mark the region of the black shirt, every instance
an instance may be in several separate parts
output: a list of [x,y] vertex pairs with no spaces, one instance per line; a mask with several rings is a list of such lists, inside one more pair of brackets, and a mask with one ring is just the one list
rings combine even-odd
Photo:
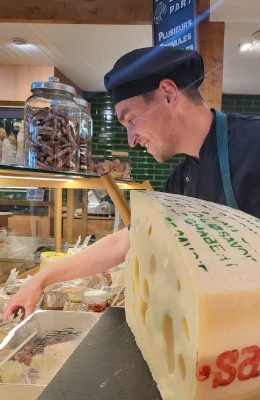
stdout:
[[[260,218],[260,117],[256,116],[248,116],[236,114],[230,114],[228,117],[228,134],[229,156],[231,180],[234,193],[239,209],[247,213]],[[183,162],[175,168],[166,185],[163,191],[169,193],[178,194],[193,197],[220,204],[226,205],[217,149],[216,128],[216,119],[214,109],[214,116],[210,131],[205,140],[201,148],[199,156],[199,160],[188,155]]]

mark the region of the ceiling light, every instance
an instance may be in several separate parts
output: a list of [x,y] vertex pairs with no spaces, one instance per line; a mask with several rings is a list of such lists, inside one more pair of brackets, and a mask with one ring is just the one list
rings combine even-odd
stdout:
[[0,191],[0,192],[5,191],[7,190],[5,189],[12,189],[12,192],[20,191],[26,189],[32,189],[36,190],[39,188],[37,187],[17,187],[16,185],[14,189],[14,186],[1,186]]
[[244,52],[250,49],[251,47],[252,49],[253,43],[249,43],[249,42],[247,43],[243,43],[239,45],[241,53],[242,52]]
[[28,44],[28,41],[22,38],[13,38],[13,41],[15,45],[20,46]]

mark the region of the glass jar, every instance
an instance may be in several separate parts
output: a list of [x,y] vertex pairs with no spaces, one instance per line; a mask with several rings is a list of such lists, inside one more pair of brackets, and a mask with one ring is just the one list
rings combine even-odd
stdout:
[[127,152],[111,152],[111,156],[97,155],[92,156],[91,161],[90,168],[91,172],[98,175],[102,175],[108,172],[110,172],[115,179],[120,180],[131,180],[131,169],[132,171],[131,161]]
[[131,178],[131,169],[132,171],[131,161],[127,152],[111,152],[112,159],[111,162],[111,172],[112,176],[116,179],[126,180],[130,180]]
[[46,82],[36,82],[32,83],[31,88],[32,96],[28,98],[25,104],[25,116],[24,120],[25,138],[24,167],[55,171],[78,171],[79,163],[79,139],[80,117],[80,109],[74,100],[76,93],[75,89],[71,86],[60,83],[58,78],[52,77]]
[[80,137],[80,157],[79,166],[80,172],[85,173],[92,173],[91,162],[92,145],[93,129],[93,121],[91,117],[88,112],[88,102],[83,99],[77,98],[74,99],[80,108],[81,114]]
[[111,172],[111,163],[110,156],[104,157],[106,156],[100,155],[96,155],[92,157],[91,162],[90,169],[93,173],[98,175],[100,176],[108,172]]

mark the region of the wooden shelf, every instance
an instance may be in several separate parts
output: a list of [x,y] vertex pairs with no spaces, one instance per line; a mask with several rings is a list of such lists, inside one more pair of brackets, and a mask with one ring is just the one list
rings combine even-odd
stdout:
[[[101,176],[67,172],[58,172],[37,170],[11,166],[0,166],[0,186],[25,187],[36,187],[52,188],[59,189],[57,188],[72,189],[100,189],[104,188],[102,178],[111,173]],[[130,181],[116,180],[115,181],[120,188],[126,190],[147,189],[147,180],[143,183],[138,183]]]

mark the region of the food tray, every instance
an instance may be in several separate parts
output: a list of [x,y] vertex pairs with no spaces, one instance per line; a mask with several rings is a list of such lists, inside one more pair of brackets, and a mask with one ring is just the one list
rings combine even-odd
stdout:
[[[16,353],[24,348],[29,341],[33,340],[36,336],[40,337],[47,331],[58,331],[68,327],[72,327],[76,330],[82,332],[81,339],[82,340],[97,322],[100,317],[100,314],[89,312],[77,312],[55,311],[45,311],[39,310],[25,320],[18,326],[9,333],[0,346],[0,350],[7,350],[11,348],[14,350],[0,363],[0,368],[5,362],[13,359]],[[6,384],[0,383],[0,399],[17,400],[36,400],[48,383],[42,385],[30,384],[26,385],[20,384]],[[70,357],[71,353],[69,353],[64,360],[64,362]],[[80,343],[80,341],[77,341],[77,348]],[[60,369],[64,363],[59,366]]]

